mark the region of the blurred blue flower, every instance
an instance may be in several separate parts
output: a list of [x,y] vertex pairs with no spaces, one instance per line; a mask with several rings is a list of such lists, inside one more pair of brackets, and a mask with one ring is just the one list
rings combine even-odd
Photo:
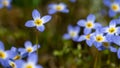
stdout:
[[23,55],[28,53],[29,54],[34,52],[38,49],[36,48],[40,48],[40,47],[39,43],[37,46],[37,44],[33,46],[32,47],[32,43],[30,41],[26,41],[24,44],[25,48],[19,48],[18,51]]
[[120,12],[120,0],[114,0],[113,2],[110,0],[103,0],[103,2],[106,6],[110,8],[109,12],[109,16],[112,17],[116,15],[116,14]]
[[26,62],[22,60],[20,60],[16,61],[16,66],[17,64],[18,68],[44,68],[40,65],[37,65],[38,57],[36,53],[33,53],[29,54],[29,55],[27,59],[27,62]]
[[74,27],[70,25],[68,27],[68,33],[65,33],[63,36],[64,39],[71,39],[71,38],[75,41],[77,41],[78,35],[80,31],[80,27],[76,26]]
[[9,50],[5,51],[3,42],[0,41],[0,64],[1,62],[2,66],[7,67],[8,65],[8,60],[14,57],[15,55],[15,53],[14,52]]
[[77,41],[80,42],[86,40],[86,44],[91,47],[93,42],[95,42],[90,38],[92,34],[93,33],[89,34],[85,34],[80,36]]
[[7,7],[9,10],[11,8],[11,4],[12,0],[0,0],[0,8]]
[[80,26],[82,27],[86,27],[84,29],[84,34],[88,34],[91,33],[92,29],[96,29],[102,26],[100,25],[102,24],[96,23],[95,24],[95,19],[96,19],[94,15],[93,14],[89,14],[87,17],[87,20],[80,20],[76,23]]
[[46,15],[42,17],[41,16],[39,12],[37,11],[39,10],[34,9],[32,13],[32,16],[34,20],[30,20],[25,23],[25,26],[28,27],[35,27],[36,25],[36,27],[39,31],[43,32],[45,28],[44,24],[51,20],[51,16],[50,15]]
[[67,5],[63,3],[58,3],[60,4],[51,3],[53,4],[49,4],[48,7],[49,8],[48,12],[49,14],[53,14],[57,12],[58,12],[68,13],[70,11],[67,9]]
[[99,52],[100,51],[103,50],[108,49],[112,52],[117,52],[117,48],[116,48],[112,46],[111,45],[109,42],[103,42],[103,46],[98,47]]
[[69,0],[69,1],[74,3],[75,2],[77,1],[75,0]]

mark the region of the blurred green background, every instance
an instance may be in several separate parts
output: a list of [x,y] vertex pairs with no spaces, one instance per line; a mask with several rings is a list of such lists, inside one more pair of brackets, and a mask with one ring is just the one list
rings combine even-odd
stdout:
[[[52,20],[46,24],[45,23],[45,27],[46,27],[44,32],[39,32],[39,35],[38,40],[41,47],[39,50],[39,64],[43,65],[44,68],[120,68],[120,60],[118,60],[117,55],[116,53],[112,53],[108,50],[102,51],[101,52],[99,51],[94,47],[88,47],[85,42],[80,43],[72,41],[73,40],[63,40],[62,35],[67,32],[67,27],[69,24],[76,25],[77,21],[81,19],[86,19],[87,15],[91,13],[96,15],[96,21],[99,22],[104,25],[108,25],[109,21],[113,18],[109,18],[107,14],[108,8],[104,6],[102,0],[78,0],[74,3],[73,3],[68,0],[13,0],[12,3],[12,9],[8,10],[9,9],[5,8],[0,9],[0,40],[2,40],[4,42],[6,50],[11,48],[11,46],[20,47],[24,47],[24,42],[28,40],[30,40],[34,45],[36,41],[36,28],[28,28],[24,26],[25,22],[29,20],[32,20],[32,12],[34,9],[38,9],[40,12],[42,16],[47,15],[48,13],[48,4],[53,3],[57,3],[64,2],[68,6],[67,8],[71,11],[68,13],[67,14],[58,12],[58,13],[52,15]],[[118,18],[118,16],[114,17],[117,18]]]

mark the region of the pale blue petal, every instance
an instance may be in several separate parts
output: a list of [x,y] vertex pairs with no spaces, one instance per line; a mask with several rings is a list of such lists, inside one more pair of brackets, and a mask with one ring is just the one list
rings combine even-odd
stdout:
[[117,52],[117,49],[114,47],[110,46],[109,48],[111,52]]
[[86,40],[87,45],[90,47],[92,46],[94,41],[90,39],[91,40]]
[[24,44],[25,48],[32,47],[32,43],[30,41],[26,41]]
[[93,23],[95,24],[94,28],[101,28],[103,26],[99,23]]
[[53,9],[49,9],[48,12],[48,14],[55,14],[56,12],[57,11]]
[[26,22],[25,25],[27,27],[34,27],[35,25],[33,20],[30,20]]
[[120,46],[120,36],[116,36],[112,37],[112,39],[113,43],[118,44],[116,45]]
[[4,50],[4,45],[2,41],[0,41],[0,50]]
[[87,21],[91,21],[94,22],[96,18],[95,15],[91,14],[90,13],[87,17]]
[[117,13],[111,10],[109,10],[109,16],[112,17],[116,15]]
[[117,27],[117,34],[120,34],[120,27]]
[[6,51],[5,51],[9,59],[10,58],[11,59],[16,56],[16,52],[15,52],[8,50]]
[[117,52],[117,55],[120,60],[120,47]]
[[70,39],[72,37],[68,34],[64,34],[63,37],[63,39]]
[[111,27],[115,27],[117,23],[116,24],[117,20],[111,20],[110,23],[109,27],[110,26]]
[[37,26],[37,29],[41,32],[43,32],[45,30],[45,26],[43,25],[39,26]]
[[108,7],[112,6],[111,5],[111,1],[109,0],[103,0],[103,3]]
[[0,9],[3,8],[3,4],[0,4]]
[[98,48],[103,45],[101,44],[103,43],[95,42],[94,42],[94,46],[97,48]]
[[60,12],[67,13],[69,12],[69,9],[65,9]]
[[40,18],[40,14],[38,10],[36,9],[34,9],[32,13],[32,16],[34,20],[38,18]]
[[28,57],[27,61],[30,62],[35,63],[36,64],[38,60],[38,57],[36,53],[32,53],[28,55]]
[[75,2],[77,1],[75,0],[69,0],[69,1],[74,3]]
[[37,44],[33,46],[33,51],[36,51],[39,47],[40,49],[40,47],[39,43],[37,46]]
[[68,29],[67,27],[68,32],[69,32],[73,30],[73,26],[72,25],[68,25]]
[[36,68],[44,68],[40,65],[37,65]]
[[25,61],[21,60],[16,60],[15,62],[17,66],[17,68],[23,68],[23,66],[25,63]]
[[93,29],[84,28],[84,34],[90,34],[92,30]]
[[51,20],[52,17],[49,15],[45,15],[47,16],[44,16],[40,19],[42,20],[44,24]]
[[80,42],[86,40],[85,35],[81,35],[78,39],[77,41]]
[[86,23],[86,21],[84,20],[80,20],[76,23],[80,26],[83,26],[84,27]]
[[80,27],[76,26],[75,28],[74,26],[74,31],[77,33],[81,32],[80,31]]

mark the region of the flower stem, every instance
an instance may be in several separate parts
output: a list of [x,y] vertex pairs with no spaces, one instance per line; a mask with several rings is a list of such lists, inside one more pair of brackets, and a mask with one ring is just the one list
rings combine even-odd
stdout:
[[37,51],[37,55],[38,53],[38,36],[39,38],[38,30],[36,30],[36,39]]

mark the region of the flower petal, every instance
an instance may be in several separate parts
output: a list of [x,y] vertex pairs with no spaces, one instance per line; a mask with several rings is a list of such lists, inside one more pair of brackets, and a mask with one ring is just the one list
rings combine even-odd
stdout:
[[56,10],[52,9],[49,9],[48,14],[52,14],[56,13]]
[[0,50],[4,50],[4,45],[2,41],[0,41]]
[[47,16],[44,16],[40,19],[42,20],[44,24],[51,20],[52,17],[49,15],[45,15]]
[[81,35],[78,39],[77,41],[81,42],[82,41],[86,39],[85,36],[86,35]]
[[109,10],[109,16],[112,17],[116,15],[117,13],[111,10]]
[[67,13],[70,11],[68,9],[64,9],[60,12]]
[[24,44],[25,48],[32,47],[32,43],[30,41],[26,41]]
[[35,25],[33,20],[30,20],[26,22],[25,25],[27,27],[34,27]]
[[72,37],[68,34],[64,34],[63,37],[63,39],[70,39]]
[[114,47],[110,46],[109,48],[111,52],[117,52],[117,49]]
[[92,29],[85,28],[84,30],[84,34],[88,34],[92,32],[91,31]]
[[91,14],[90,13],[87,17],[87,21],[90,21],[94,22],[96,18],[95,19],[95,15]]
[[40,14],[38,10],[36,9],[34,9],[32,13],[32,16],[35,21],[36,18],[40,18]]
[[117,55],[120,60],[120,47],[117,52]]
[[86,21],[84,20],[80,20],[76,23],[80,26],[83,26],[84,28]]
[[91,47],[94,41],[92,40],[86,40],[87,45],[90,47]]
[[43,25],[39,26],[37,26],[37,29],[41,32],[43,32],[45,28],[45,26]]
[[32,53],[28,55],[28,57],[27,61],[30,62],[35,63],[36,64],[38,60],[38,57],[36,53]]
[[116,45],[120,46],[120,36],[113,36],[112,39],[113,43],[118,44]]
[[111,5],[111,1],[109,0],[103,0],[104,5],[107,5],[105,6],[110,7]]

